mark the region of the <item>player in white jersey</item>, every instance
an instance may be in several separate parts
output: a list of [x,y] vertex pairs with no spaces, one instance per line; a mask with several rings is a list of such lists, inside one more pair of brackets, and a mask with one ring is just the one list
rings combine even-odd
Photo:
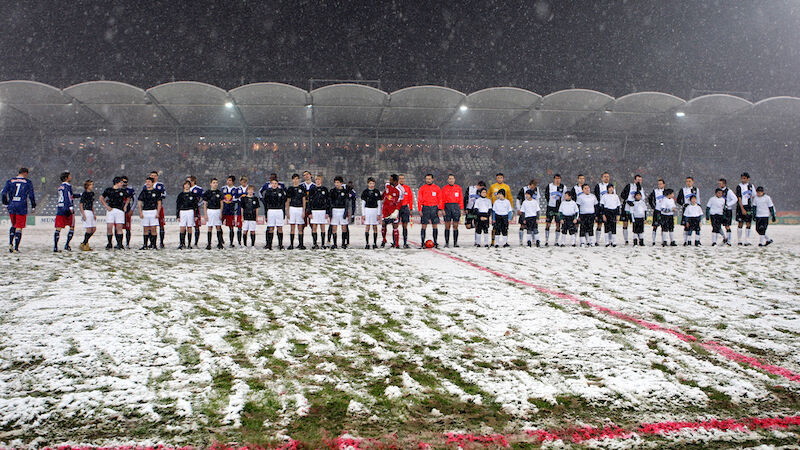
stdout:
[[491,200],[488,196],[488,190],[483,186],[478,192],[479,197],[474,200],[472,210],[474,211],[475,219],[475,247],[481,247],[481,235],[484,247],[489,247],[489,229],[492,206]]
[[756,230],[759,236],[759,246],[769,246],[773,241],[766,234],[770,218],[773,223],[776,222],[776,215],[773,203],[770,196],[765,194],[765,189],[760,186],[756,188],[756,195],[753,199],[752,204],[754,211],[756,226]]
[[[698,204],[700,201],[698,188],[694,186],[694,178],[690,176],[686,177],[685,186],[678,192],[676,200],[676,204],[682,208],[681,211],[682,211],[689,205],[691,196],[698,196]],[[685,221],[682,214],[680,225],[685,225]],[[684,230],[684,234],[685,238],[688,238],[688,230]]]
[[510,202],[505,196],[505,189],[501,189],[495,193],[495,201],[492,206],[493,224],[493,231],[497,241],[495,247],[497,248],[501,246],[504,247],[509,247],[508,241],[508,215],[514,210]]
[[634,181],[626,185],[620,194],[623,203],[620,218],[622,222],[623,236],[626,246],[629,242],[628,237],[628,222],[632,222],[630,211],[630,209],[633,205],[634,199],[636,192],[640,192],[643,196],[642,179],[641,175],[634,175]]
[[[608,195],[608,186],[611,182],[610,174],[608,172],[604,172],[601,176],[601,181],[595,185],[594,194],[596,198],[598,203],[601,201],[603,196]],[[602,237],[601,231],[603,223],[603,218],[601,214],[597,214],[596,220],[597,224],[597,228],[596,245],[599,245],[600,238]],[[608,231],[608,228],[605,229]]]
[[[553,220],[557,217],[560,204],[565,189],[561,182],[562,180],[560,174],[554,174],[553,182],[548,184],[545,194],[545,201],[547,202],[545,224],[545,236],[544,245],[549,246],[550,225]],[[555,243],[559,243],[560,227],[560,223],[557,219],[555,222]]]
[[616,233],[616,223],[622,207],[620,199],[615,193],[613,184],[609,184],[607,187],[607,195],[603,196],[599,206],[606,233],[606,247],[612,246],[616,247],[615,241]]
[[647,205],[643,198],[642,192],[637,192],[634,196],[633,204],[630,208],[630,213],[633,225],[634,245],[644,246],[644,241],[643,237],[644,229],[644,224],[646,217],[647,209]]
[[[526,194],[531,193],[531,203],[534,202],[538,203],[540,198],[539,193],[538,184],[535,179],[531,179],[527,186],[523,186],[519,191],[517,197],[519,208],[518,214],[519,216],[519,241],[520,245],[523,245],[523,237],[526,231],[530,235],[531,233],[536,235],[538,244],[538,213],[541,208],[536,208],[536,215],[535,220],[529,220],[522,208],[522,203],[527,200]],[[535,228],[529,230],[528,224]],[[528,240],[529,247],[532,241]]]
[[726,201],[723,214],[725,218],[723,225],[726,231],[726,237],[724,241],[724,244],[731,246],[731,226],[733,218],[733,212],[736,208],[738,204],[738,199],[734,192],[727,187],[727,182],[725,178],[720,178],[718,181],[718,188],[723,191],[723,197]]
[[657,187],[648,195],[648,204],[653,211],[652,224],[652,245],[656,245],[657,230],[660,225],[660,204],[664,197],[665,183],[663,179],[659,178],[657,182]]
[[[749,239],[751,232],[751,226],[753,218],[752,212],[753,200],[756,195],[754,187],[750,180],[750,176],[748,172],[741,173],[741,183],[737,186],[736,193],[738,200],[736,219],[738,223],[737,234],[738,245],[750,246]],[[746,224],[746,237],[744,241],[742,239],[742,229]]]
[[705,215],[706,219],[710,221],[712,228],[712,246],[717,246],[717,235],[722,236],[724,243],[727,239],[726,235],[723,231],[723,227],[726,219],[724,213],[726,202],[723,189],[717,188],[713,197],[710,197],[707,203]]
[[[534,198],[535,192],[534,190],[527,190],[524,195],[524,199],[520,204],[519,216],[522,223],[524,220],[524,228],[527,232],[528,237],[527,242],[528,247],[532,246],[534,240],[537,248],[540,246],[540,241],[538,238],[538,214],[540,210],[540,206],[538,198]],[[557,240],[554,245],[558,246]]]
[[[559,207],[559,220],[561,223],[561,247],[565,245],[566,234],[572,235],[572,246],[576,247],[577,232],[576,227],[578,223],[579,215],[579,209],[577,203],[572,198],[572,190],[564,193],[564,198]],[[559,246],[557,242],[555,246]]]
[[694,246],[700,246],[700,230],[703,213],[702,207],[697,202],[697,196],[691,196],[689,205],[684,210],[684,216],[686,217],[685,224],[685,229],[689,232],[688,237],[685,237],[684,242],[684,246],[691,245],[691,235],[695,235]]
[[594,224],[596,220],[596,210],[598,203],[597,197],[591,193],[590,188],[588,184],[583,184],[583,194],[576,200],[579,210],[580,236],[581,246],[588,245],[600,246],[598,241],[594,240]]
[[[674,198],[674,193],[672,189],[665,189],[664,194],[665,196],[661,203],[660,209],[661,217],[660,216],[661,224],[662,246],[666,247],[667,245],[674,246],[678,246],[674,240],[674,215],[677,210],[677,206]],[[667,238],[668,234],[670,243],[667,243]]]

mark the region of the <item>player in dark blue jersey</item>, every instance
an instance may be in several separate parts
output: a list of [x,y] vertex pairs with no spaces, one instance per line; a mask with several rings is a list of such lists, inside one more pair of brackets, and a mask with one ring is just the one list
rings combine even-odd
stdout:
[[[185,180],[190,182],[191,186],[190,191],[199,199],[194,211],[194,219],[195,223],[194,230],[194,244],[197,248],[199,240],[201,221],[200,208],[203,204],[204,190],[197,183],[197,176],[191,175]],[[191,235],[189,235],[189,241],[191,244]]]
[[271,173],[267,182],[263,184],[259,192],[261,198],[265,198],[267,191],[272,188],[271,182],[275,180],[278,184],[278,187],[284,190],[286,189],[284,183],[278,181],[278,177],[276,173]]
[[82,224],[85,232],[84,241],[80,244],[79,248],[84,251],[90,251],[92,250],[89,244],[89,240],[96,230],[96,220],[93,207],[95,198],[94,183],[91,179],[84,182],[84,191],[80,196],[79,206],[82,219]]
[[[166,192],[165,185],[158,181],[159,177],[158,171],[150,171],[149,177],[154,179],[153,188],[160,193],[162,204],[159,208],[158,212],[159,232],[160,248],[165,248],[164,242],[165,234],[165,224],[166,222],[163,204],[166,198]],[[143,186],[142,191],[143,191],[147,188]]]
[[[106,249],[110,250],[113,248],[120,249],[124,249],[122,232],[124,223],[124,210],[130,199],[128,192],[122,186],[122,177],[114,177],[113,182],[113,186],[105,189],[100,199],[101,204],[106,208],[107,239],[108,241]],[[116,240],[117,246],[112,246],[112,238]]]
[[70,227],[67,237],[64,249],[68,251],[72,251],[69,245],[74,234],[74,226],[75,222],[73,198],[74,198],[71,183],[72,177],[69,172],[63,172],[60,176],[61,185],[57,189],[57,207],[55,221],[54,244],[54,252],[60,252],[58,247],[61,230],[66,227]]
[[231,175],[227,177],[226,184],[221,190],[223,196],[222,209],[222,218],[223,224],[229,228],[229,247],[234,248],[234,228],[238,227],[237,240],[241,246],[242,231],[241,226],[242,226],[240,208],[240,199],[243,194],[240,188],[235,185],[236,177]]
[[[310,197],[311,189],[317,185],[312,181],[312,175],[310,171],[307,170],[303,172],[303,179],[302,186],[304,187],[306,194],[306,207],[304,213],[304,223],[301,229],[300,233],[302,234],[304,228],[310,225],[311,214],[310,203]],[[303,245],[303,249],[305,248]]]
[[130,200],[127,204],[125,212],[125,222],[122,227],[125,231],[125,236],[126,248],[130,248],[132,218],[137,205],[136,199],[137,197],[135,188],[129,186],[129,182],[128,177],[123,175],[122,177],[123,181],[123,187],[126,191]]
[[9,252],[18,252],[22,234],[21,230],[26,227],[28,202],[29,200],[32,209],[36,209],[36,202],[34,193],[33,184],[28,178],[29,172],[27,168],[23,167],[19,169],[17,176],[8,180],[5,185],[1,194],[3,205],[6,205],[10,216],[11,226],[9,232],[10,243],[9,244]]
[[295,231],[298,231],[298,249],[305,249],[303,242],[303,228],[305,221],[305,216],[307,192],[304,185],[300,183],[300,178],[298,174],[292,174],[292,185],[286,191],[289,202],[288,209],[286,213],[286,217],[290,226],[290,240],[288,249],[294,249],[294,241]]
[[138,196],[138,204],[139,216],[142,220],[143,232],[143,245],[139,250],[157,249],[156,236],[156,228],[158,224],[158,212],[162,206],[161,192],[154,188],[154,178],[148,177],[145,181],[144,188]]

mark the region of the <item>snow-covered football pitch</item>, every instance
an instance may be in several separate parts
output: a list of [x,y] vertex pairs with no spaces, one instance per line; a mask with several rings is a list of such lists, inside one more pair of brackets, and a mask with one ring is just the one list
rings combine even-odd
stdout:
[[[265,251],[260,230],[256,248],[178,251],[176,229],[168,229],[167,251],[104,251],[104,229],[93,238],[94,252],[80,252],[76,235],[71,253],[52,254],[51,227],[26,228],[20,253],[0,257],[0,446],[164,444],[206,446],[214,442],[317,447],[443,448],[497,446],[717,447],[796,446],[800,440],[800,226],[771,226],[769,233],[776,243],[767,247],[711,247],[708,228],[703,230],[704,247],[653,247],[635,248],[522,248],[512,225],[509,249],[473,248],[471,232],[461,231],[460,249],[363,250],[363,227],[353,227],[351,249],[330,251]],[[142,245],[137,234],[130,246]],[[418,226],[409,235],[418,241]]]

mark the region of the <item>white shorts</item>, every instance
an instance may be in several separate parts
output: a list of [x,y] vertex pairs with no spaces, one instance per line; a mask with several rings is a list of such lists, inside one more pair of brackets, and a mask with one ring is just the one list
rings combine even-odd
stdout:
[[327,213],[326,210],[312,210],[311,224],[327,224],[327,216],[326,218]]
[[158,211],[156,210],[143,210],[142,213],[143,214],[142,221],[142,227],[154,227],[159,226]]
[[206,224],[209,227],[222,226],[221,215],[221,209],[207,209],[208,220]]
[[364,225],[379,225],[378,216],[378,208],[364,208],[363,213],[364,221]]
[[179,214],[179,227],[194,227],[195,223],[194,210],[181,210]]
[[305,224],[303,213],[303,207],[294,207],[290,206],[289,211],[289,218],[288,223],[291,225],[301,225]]
[[96,219],[94,214],[93,211],[86,210],[84,211],[85,219],[86,220],[82,220],[82,224],[84,228],[96,228]]
[[106,212],[106,224],[125,224],[125,215],[123,211],[115,208],[110,211]]
[[256,232],[257,222],[256,220],[244,220],[243,222],[242,229],[244,232],[251,231]]
[[268,227],[272,227],[276,226],[278,227],[282,227],[284,223],[284,211],[277,209],[269,209],[267,212],[266,222]]
[[349,225],[348,220],[344,217],[346,209],[342,208],[335,208],[332,209],[330,225],[334,226],[335,225]]

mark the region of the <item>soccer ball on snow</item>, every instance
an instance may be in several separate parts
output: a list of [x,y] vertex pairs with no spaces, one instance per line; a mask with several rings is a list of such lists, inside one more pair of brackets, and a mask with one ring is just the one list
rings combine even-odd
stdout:
[[434,243],[431,239],[425,241],[425,247],[428,248],[432,248],[434,247]]

